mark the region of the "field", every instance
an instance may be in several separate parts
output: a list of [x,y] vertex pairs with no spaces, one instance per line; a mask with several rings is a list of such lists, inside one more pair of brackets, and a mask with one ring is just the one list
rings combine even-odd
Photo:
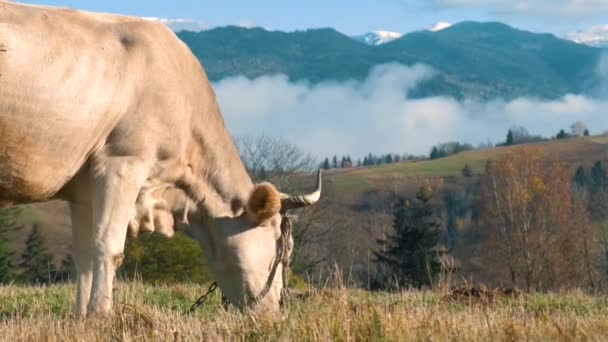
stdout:
[[[465,341],[524,340],[569,341],[608,340],[608,297],[579,292],[522,294],[499,296],[495,298],[455,297],[445,289],[429,291],[409,290],[397,293],[375,292],[332,286],[326,289],[308,291],[305,296],[290,299],[286,309],[279,315],[240,313],[233,308],[223,310],[218,293],[193,316],[180,315],[207,289],[206,285],[152,285],[118,282],[115,291],[115,312],[113,316],[76,320],[71,313],[75,290],[73,285],[57,285],[45,287],[0,286],[0,341],[161,340],[191,341],[210,340],[330,340],[357,341],[448,340]],[[410,161],[380,166],[328,171],[325,178],[345,209],[342,215],[355,215],[351,205],[372,191],[385,189],[394,185],[418,184],[419,178],[439,178],[458,185],[462,168],[466,163],[478,174],[483,172],[486,160],[501,158],[505,153],[516,152],[523,146],[471,151],[436,160]],[[41,226],[50,250],[56,254],[56,260],[69,249],[70,232],[67,208],[63,202],[54,202],[25,208],[22,223],[37,224]],[[568,162],[574,167],[580,163],[591,165],[595,160],[606,160],[607,135],[534,144],[542,148],[546,155]],[[13,233],[17,251],[23,245],[27,229]],[[313,179],[308,174],[303,180],[305,188],[311,188]]]
[[590,164],[598,160],[605,160],[607,156],[606,151],[608,147],[608,135],[559,140],[554,140],[537,143],[468,151],[460,153],[444,158],[431,160],[409,161],[384,165],[340,170],[329,173],[327,178],[333,181],[336,187],[336,191],[351,193],[355,193],[384,186],[387,180],[405,180],[420,177],[447,177],[460,176],[465,163],[471,167],[474,173],[483,173],[486,161],[499,159],[508,153],[517,153],[523,148],[540,148],[546,156],[570,163],[583,163]]
[[574,292],[555,294],[537,294],[505,296],[485,300],[474,297],[454,297],[443,291],[406,291],[399,293],[372,292],[341,288],[311,291],[306,298],[290,299],[287,309],[279,315],[241,313],[231,308],[226,310],[220,307],[218,293],[193,316],[182,318],[181,314],[207,287],[194,285],[152,286],[139,283],[119,283],[115,292],[116,314],[110,317],[75,320],[70,313],[74,298],[74,286],[60,285],[44,288],[8,286],[0,287],[0,341],[70,341],[93,340],[103,341],[126,340],[198,341],[203,340],[290,340],[385,341],[422,340],[491,341],[500,340],[585,341],[605,340],[608,335],[608,298]]
[[[407,161],[385,165],[347,169],[331,170],[324,173],[325,184],[331,183],[334,191],[344,206],[353,205],[365,192],[389,188],[399,183],[402,188],[412,187],[414,192],[420,178],[460,178],[462,168],[468,163],[476,174],[482,173],[487,160],[495,160],[508,153],[516,153],[520,148],[533,146],[542,148],[545,154],[572,164],[583,163],[590,165],[597,160],[605,160],[607,156],[606,151],[608,147],[608,135],[551,141],[533,144],[469,151],[443,158],[433,160]],[[53,201],[27,206],[19,222],[27,226],[9,236],[17,251],[21,251],[33,223],[39,226],[45,238],[45,242],[54,255],[57,262],[62,259],[69,250],[71,243],[71,227],[68,208],[65,202]],[[302,177],[301,191],[306,191],[314,187],[314,178],[308,174]]]

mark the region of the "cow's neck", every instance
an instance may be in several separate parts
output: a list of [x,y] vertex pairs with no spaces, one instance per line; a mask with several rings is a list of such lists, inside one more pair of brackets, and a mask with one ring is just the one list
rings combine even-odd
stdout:
[[219,217],[236,216],[241,214],[251,191],[253,187],[253,183],[244,166],[237,150],[225,126],[214,95],[210,86],[206,86],[204,100],[201,106],[200,115],[195,115],[193,119],[193,137],[187,149],[187,161],[193,180],[195,195],[211,217]]

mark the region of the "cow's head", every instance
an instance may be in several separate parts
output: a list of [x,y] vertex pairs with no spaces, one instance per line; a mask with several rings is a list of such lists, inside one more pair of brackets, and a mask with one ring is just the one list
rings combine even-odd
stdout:
[[138,198],[133,217],[129,225],[129,234],[134,236],[141,232],[156,232],[170,237],[174,234],[175,224],[187,227],[186,231],[198,240],[206,257],[207,264],[213,276],[230,302],[242,308],[251,305],[258,305],[272,309],[278,309],[283,287],[283,264],[288,263],[293,245],[290,223],[285,215],[290,210],[314,204],[321,198],[321,175],[319,171],[317,181],[317,189],[308,195],[292,196],[281,193],[270,183],[262,183],[255,186],[245,201],[238,201],[226,215],[217,215],[217,203],[224,203],[224,200],[208,201],[202,199],[198,205],[183,190],[162,184],[145,187]]
[[279,308],[282,290],[284,286],[282,274],[284,262],[288,262],[293,246],[290,225],[286,216],[287,211],[313,204],[321,198],[321,173],[319,172],[317,180],[317,189],[308,195],[291,196],[280,193],[275,187],[268,183],[262,183],[255,186],[240,214],[235,217],[217,217],[203,219],[199,222],[191,222],[190,230],[200,243],[207,258],[207,263],[214,277],[224,294],[230,302],[241,308],[254,305],[274,310]]

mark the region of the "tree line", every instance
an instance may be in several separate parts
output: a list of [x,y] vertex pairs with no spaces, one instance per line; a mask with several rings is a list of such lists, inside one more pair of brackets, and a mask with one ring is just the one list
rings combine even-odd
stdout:
[[[395,196],[390,229],[379,239],[373,253],[376,266],[370,288],[428,287],[437,282],[441,271],[457,272],[467,258],[474,258],[485,266],[483,271],[493,283],[516,287],[529,291],[557,290],[567,288],[579,288],[593,290],[606,289],[608,285],[608,167],[605,161],[598,161],[589,166],[579,165],[573,173],[570,165],[547,156],[538,148],[526,147],[501,159],[487,162],[484,173],[476,177],[464,177],[461,190],[436,189],[444,194],[433,200],[433,190],[423,185],[414,198]],[[452,255],[461,261],[454,266]]]
[[32,226],[31,231],[28,235],[23,252],[17,256],[9,243],[8,236],[9,232],[25,228],[17,225],[17,220],[23,209],[20,207],[14,207],[0,210],[0,284],[6,284],[12,282],[34,284],[41,285],[56,282],[63,282],[68,280],[74,274],[74,264],[70,254],[57,265],[53,262],[53,257],[48,251],[43,237],[37,225]]
[[[178,282],[192,282],[201,283],[210,280],[202,253],[197,242],[178,231],[174,237],[170,239],[154,234],[148,234],[135,238],[129,238],[124,249],[125,258],[123,263],[117,272],[118,278],[126,280],[138,280],[155,283]],[[48,250],[45,239],[37,225],[32,225],[31,230],[27,237],[23,251],[19,254],[15,253],[14,248],[10,243],[8,237],[9,232],[26,228],[17,224],[17,220],[23,209],[19,207],[0,210],[0,284],[17,283],[40,285],[73,281],[75,277],[76,271],[72,254],[68,252],[60,262],[56,263],[52,255]]]
[[581,120],[571,124],[569,131],[561,129],[553,137],[549,138],[532,134],[523,126],[513,126],[508,130],[505,141],[494,144],[490,142],[480,144],[476,147],[469,143],[454,141],[439,143],[431,147],[431,150],[427,157],[408,154],[403,155],[391,153],[376,155],[370,153],[354,163],[350,155],[345,155],[340,158],[336,154],[332,158],[326,157],[319,166],[324,170],[382,165],[408,160],[435,159],[444,158],[459,153],[472,150],[534,143],[539,142],[548,141],[553,139],[558,140],[576,137],[589,136],[590,132],[587,126]]
[[[608,281],[608,220],[608,174],[605,161],[598,161],[592,165],[579,165],[575,172],[563,162],[545,157],[540,149],[526,145],[515,153],[508,153],[504,158],[487,162],[483,174],[477,174],[465,163],[457,187],[430,186],[422,184],[413,196],[409,195],[411,190],[397,191],[381,199],[392,222],[381,221],[383,234],[367,232],[376,243],[370,251],[375,265],[369,284],[370,288],[397,288],[401,286],[433,286],[442,270],[459,270],[470,256],[462,251],[478,250],[476,258],[483,261],[490,278],[529,290],[541,290],[568,287],[603,288]],[[170,240],[154,235],[147,235],[128,241],[119,277],[154,282],[203,281],[209,279],[198,244],[180,233]],[[327,182],[321,205],[301,213],[294,226],[294,268],[299,274],[310,273],[322,265],[338,261],[351,251],[337,248],[342,229],[354,234],[353,228],[365,224],[356,218],[347,219],[352,213],[344,207],[338,194],[333,193],[331,182]],[[44,240],[37,227],[32,229],[23,253],[16,255],[8,249],[7,233],[14,227],[20,208],[0,212],[0,282],[26,282],[39,284],[68,279],[74,265],[69,255],[58,264],[54,264],[44,245]],[[314,159],[295,146],[280,139],[262,138],[239,139],[243,161],[255,181],[271,180],[288,193],[302,184],[297,175],[300,170],[313,170],[317,164]],[[382,163],[402,159],[370,154],[364,159]],[[469,147],[463,144],[441,144],[451,151]],[[525,136],[513,128],[509,133],[513,138]],[[363,248],[347,240],[347,248]],[[452,257],[461,261],[461,265],[449,264]],[[366,213],[365,220],[372,221],[374,216]],[[342,161],[352,160],[349,156],[343,156]]]

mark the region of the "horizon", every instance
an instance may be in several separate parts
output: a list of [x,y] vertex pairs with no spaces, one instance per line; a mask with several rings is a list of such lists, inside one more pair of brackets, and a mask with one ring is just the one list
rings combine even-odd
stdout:
[[278,0],[261,0],[254,4],[236,0],[227,0],[220,3],[203,1],[181,0],[170,3],[159,1],[148,1],[145,5],[115,0],[106,1],[64,0],[32,0],[25,3],[66,7],[77,9],[157,18],[167,22],[202,29],[225,26],[262,27],[266,29],[289,32],[299,30],[330,27],[350,36],[381,30],[404,34],[410,32],[428,29],[439,22],[456,23],[466,21],[475,21],[486,22],[497,21],[532,32],[552,33],[558,36],[564,36],[602,24],[608,24],[608,4],[593,0],[519,1],[514,4],[510,1],[486,0],[382,0],[374,2],[359,0],[345,4],[337,0],[331,1],[314,0],[303,3],[285,3]]
[[[292,80],[285,74],[268,74],[254,78],[232,75],[214,81],[213,86],[228,129],[235,136],[268,134],[277,137],[283,132],[298,132],[312,138],[304,140],[289,136],[290,141],[320,159],[334,155],[349,155],[358,159],[368,154],[405,153],[417,155],[428,154],[435,144],[454,141],[475,145],[502,142],[509,128],[523,125],[534,135],[551,136],[578,120],[586,123],[593,134],[606,131],[608,127],[604,123],[604,108],[608,107],[608,54],[594,68],[600,82],[601,96],[590,96],[578,92],[566,93],[560,98],[541,99],[525,94],[510,100],[501,99],[502,93],[491,99],[467,98],[459,100],[442,96],[431,96],[420,99],[410,98],[407,94],[442,71],[438,65],[389,63],[373,65],[362,79],[337,81],[325,77],[316,83],[301,80]],[[316,0],[304,7],[298,3],[291,7],[273,0],[265,0],[260,3],[273,7],[241,3],[242,7],[227,8],[240,2],[235,0],[205,5],[183,0],[171,5],[156,0],[143,5],[114,0],[103,2],[78,0],[67,4],[74,8],[135,15],[160,21],[174,28],[183,25],[206,30],[227,25],[289,32],[313,29],[320,23],[352,38],[351,32],[364,33],[374,25],[388,24],[377,28],[407,34],[414,28],[425,31],[438,21],[454,23],[471,22],[498,22],[519,30],[535,33],[541,28],[561,39],[566,38],[558,33],[575,27],[583,29],[592,23],[608,23],[608,4],[582,0],[572,1],[568,0],[525,2],[530,6],[511,9],[506,1],[488,0],[435,0],[436,7],[421,6],[420,1],[383,1],[372,6],[368,2],[356,0],[360,6],[336,7],[335,1],[325,8]],[[413,20],[398,27],[391,26],[396,18]],[[34,2],[65,5],[64,1],[34,1]],[[327,11],[314,16],[315,4]],[[486,6],[474,6],[473,3],[486,3]],[[403,16],[403,8],[412,10]],[[344,15],[335,15],[336,11],[344,11]],[[215,16],[215,21],[205,20]],[[365,20],[357,21],[364,14]],[[543,8],[547,13],[538,13]]]

